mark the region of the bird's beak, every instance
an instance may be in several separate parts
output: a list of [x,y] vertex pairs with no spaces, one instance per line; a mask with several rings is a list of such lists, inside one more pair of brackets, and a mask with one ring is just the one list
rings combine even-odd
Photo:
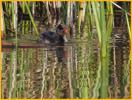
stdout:
[[67,26],[66,28],[65,26],[63,30],[64,32],[64,38],[65,42],[68,42],[69,38],[69,34]]
[[68,33],[68,29],[65,27],[64,26],[64,30],[63,30],[65,34]]

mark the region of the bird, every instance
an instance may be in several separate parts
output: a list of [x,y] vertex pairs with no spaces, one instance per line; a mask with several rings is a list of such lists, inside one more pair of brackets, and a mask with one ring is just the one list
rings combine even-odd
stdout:
[[48,31],[41,33],[40,37],[42,42],[44,43],[48,43],[52,45],[50,46],[56,46],[55,51],[56,51],[56,55],[58,60],[58,62],[63,62],[64,60],[65,55],[64,46],[65,42],[67,42],[66,33],[67,33],[67,29],[61,24],[59,24],[56,28],[56,32],[50,31]]

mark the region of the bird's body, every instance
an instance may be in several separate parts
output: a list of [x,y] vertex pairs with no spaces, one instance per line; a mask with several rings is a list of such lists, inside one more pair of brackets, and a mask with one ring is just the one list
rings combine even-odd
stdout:
[[42,33],[40,37],[42,42],[49,41],[49,43],[57,43],[59,37],[60,36],[55,33],[56,32],[49,31],[47,32]]
[[[57,28],[57,32],[54,32],[50,31],[42,33],[40,37],[41,37],[41,41],[45,43],[47,43],[47,42],[53,46],[57,46],[56,47],[55,49],[58,61],[58,62],[62,62],[65,56],[64,52],[65,54],[64,49],[64,45],[65,41],[63,31],[62,32],[63,28],[64,27],[59,26],[59,28]],[[58,31],[62,30],[61,31],[61,32]]]

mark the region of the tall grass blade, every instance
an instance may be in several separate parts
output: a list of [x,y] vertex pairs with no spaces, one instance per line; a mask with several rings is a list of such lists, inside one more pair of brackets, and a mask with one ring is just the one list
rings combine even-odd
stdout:
[[25,4],[25,5],[27,9],[29,15],[34,28],[37,35],[39,35],[39,33],[34,20],[30,10],[28,5],[26,1]]

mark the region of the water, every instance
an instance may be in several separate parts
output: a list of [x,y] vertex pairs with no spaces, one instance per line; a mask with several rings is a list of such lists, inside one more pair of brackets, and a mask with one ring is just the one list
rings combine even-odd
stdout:
[[[93,43],[90,44],[81,42],[83,43],[74,43],[68,44],[65,48],[66,57],[64,62],[60,63],[58,63],[56,55],[54,48],[49,47],[33,48],[18,48],[17,50],[14,48],[3,48],[2,57],[2,98],[93,98],[93,92],[96,82],[98,68],[99,62],[99,51],[100,49]],[[108,90],[109,98],[126,98],[130,97],[130,80],[128,76],[130,77],[129,69],[130,67],[129,65],[127,66],[129,56],[129,48],[128,44],[123,46],[120,46],[121,42],[120,44],[117,40],[116,43],[110,47],[111,51],[110,55],[109,80],[109,85]]]

